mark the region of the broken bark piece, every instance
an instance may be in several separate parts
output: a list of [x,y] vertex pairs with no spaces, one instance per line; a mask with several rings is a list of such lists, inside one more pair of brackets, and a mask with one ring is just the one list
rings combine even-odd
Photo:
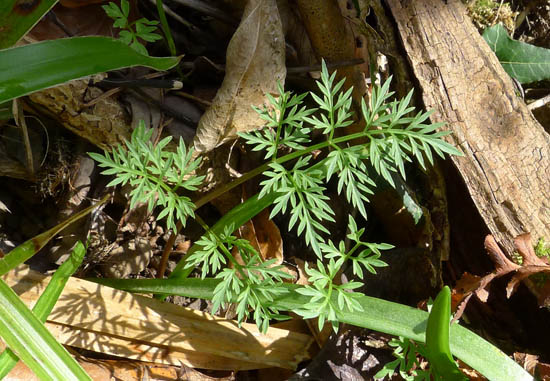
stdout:
[[[48,319],[47,325],[60,342],[78,347],[130,358],[179,366],[181,362],[186,365],[199,368],[227,370],[252,369],[275,367],[294,369],[300,362],[309,358],[308,348],[312,342],[311,336],[271,327],[266,334],[261,334],[254,324],[243,323],[239,329],[236,321],[214,317],[208,314],[157,300],[121,291],[76,278],[70,278],[60,298]],[[3,277],[26,304],[34,304],[50,278],[21,266]]]
[[493,52],[479,34],[467,16],[465,9],[459,0],[450,0],[446,2],[440,0],[410,1],[389,0],[388,4],[396,21],[403,45],[414,73],[418,81],[426,108],[435,110],[431,117],[432,122],[444,122],[453,133],[449,139],[463,151],[465,156],[452,158],[468,188],[474,203],[491,232],[507,252],[513,252],[514,246],[510,239],[529,230],[535,238],[550,237],[550,188],[547,184],[550,171],[550,137],[529,111],[523,100],[516,95],[512,81],[504,71]]
[[[122,105],[115,99],[111,97],[102,99],[92,106],[86,106],[87,102],[100,96],[103,92],[97,87],[89,86],[89,78],[74,80],[58,86],[33,93],[28,96],[33,105],[61,123],[64,127],[79,136],[89,141],[100,148],[110,150],[111,146],[121,143],[130,138],[132,131],[129,118]],[[104,79],[105,75],[91,77],[98,81]]]

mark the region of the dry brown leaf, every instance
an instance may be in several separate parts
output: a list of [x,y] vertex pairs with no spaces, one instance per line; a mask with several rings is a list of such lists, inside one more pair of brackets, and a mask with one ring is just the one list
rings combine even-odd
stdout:
[[509,260],[504,253],[500,248],[492,235],[488,235],[485,240],[484,246],[487,252],[494,264],[496,268],[496,273],[503,275],[506,273],[513,271],[522,267]]
[[[516,237],[514,241],[516,247],[519,253],[523,258],[523,265],[519,265],[511,261],[500,248],[492,235],[488,235],[485,240],[485,247],[496,268],[494,272],[480,278],[480,277],[466,273],[463,274],[453,291],[457,295],[462,295],[462,300],[458,306],[454,319],[458,319],[462,314],[471,296],[475,293],[480,301],[486,302],[489,294],[487,287],[490,282],[494,279],[512,273],[513,275],[506,287],[507,298],[510,298],[516,290],[520,282],[532,275],[540,273],[550,273],[550,265],[537,256],[531,243],[531,237],[529,233],[525,233]],[[537,297],[540,306],[546,306],[550,301],[550,282],[546,282],[542,287],[535,287],[532,285],[529,287]]]
[[284,84],[286,72],[285,59],[285,41],[278,9],[275,0],[249,0],[245,8],[241,22],[230,42],[227,49],[226,72],[223,82],[213,101],[212,105],[205,113],[200,120],[194,142],[195,148],[199,151],[209,151],[229,140],[234,139],[238,132],[250,131],[259,128],[263,123],[258,114],[250,106],[261,106],[265,101],[265,93],[275,93],[277,88],[277,80]]
[[252,219],[240,227],[238,230],[240,237],[248,240],[259,253],[263,261],[276,258],[275,266],[281,264],[283,260],[283,248],[281,235],[279,230],[275,223],[269,219],[269,211],[265,209]]
[[[109,17],[103,9],[100,3],[106,4],[107,2],[103,0],[82,1],[76,0],[62,0],[51,10],[56,17],[43,17],[33,29],[26,36],[33,40],[51,40],[68,37],[67,32],[75,36],[99,35],[106,36],[115,36],[118,32],[117,28],[113,28],[113,19]],[[131,23],[139,17],[137,3],[135,0],[130,0],[130,12],[129,19]],[[70,5],[78,5],[78,7],[74,6],[68,7]],[[63,25],[64,30],[58,25]]]
[[538,356],[526,353],[516,352],[514,352],[513,357],[514,361],[515,361],[526,370],[531,374],[534,374],[535,369],[539,361],[538,360]]
[[100,88],[89,85],[90,80],[99,81],[105,78],[106,74],[99,74],[86,79],[77,79],[58,86],[30,94],[28,98],[36,108],[55,119],[67,129],[103,149],[110,149],[110,147],[129,139],[132,131],[126,110],[118,100],[113,98],[106,98],[89,107],[85,104],[104,93]]
[[[184,379],[188,381],[230,381],[236,379],[230,375],[219,377],[210,377],[191,368],[183,365],[179,367],[152,364],[139,361],[86,359],[78,356],[77,360],[84,369],[87,374],[95,381],[109,381],[113,380],[124,381],[147,380],[171,380]],[[4,379],[6,381],[17,381],[21,380],[32,381],[37,381],[39,380],[35,375],[21,360],[16,366]]]
[[544,363],[539,362],[537,365],[536,370],[537,373],[540,378],[538,379],[545,381],[549,381],[550,379],[550,364]]
[[539,361],[539,356],[525,353],[515,352],[513,355],[514,361],[515,361],[532,375],[536,375],[538,380],[542,380],[546,381],[550,380],[550,364],[544,363]]
[[514,243],[519,252],[523,258],[523,266],[548,266],[548,263],[541,258],[538,257],[535,252],[533,246],[531,242],[531,237],[530,233],[525,233],[518,236],[514,239]]

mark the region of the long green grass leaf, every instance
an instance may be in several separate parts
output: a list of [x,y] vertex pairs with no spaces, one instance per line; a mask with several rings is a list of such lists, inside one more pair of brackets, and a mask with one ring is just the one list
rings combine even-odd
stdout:
[[51,333],[47,330],[43,324],[25,305],[8,285],[0,278],[0,335],[10,349],[14,351],[41,380],[53,381],[86,380],[92,380],[82,369],[78,363],[74,360],[62,345],[58,343]]
[[[82,243],[78,241],[70,256],[55,272],[43,293],[40,296],[33,308],[34,315],[43,323],[45,322],[62,292],[69,278],[79,267],[84,257],[86,250]],[[18,363],[19,359],[11,349],[7,348],[0,356],[0,379],[3,379],[13,368]]]
[[0,33],[0,49],[8,48],[14,45],[56,4],[58,0],[45,0],[29,2],[17,0],[2,0],[0,3]]
[[111,38],[90,36],[88,37],[78,37],[46,41],[24,46],[0,50],[0,103],[46,88],[89,75],[116,69],[141,65],[153,68],[157,70],[167,70],[179,63],[180,57],[152,57],[140,54],[122,42]]

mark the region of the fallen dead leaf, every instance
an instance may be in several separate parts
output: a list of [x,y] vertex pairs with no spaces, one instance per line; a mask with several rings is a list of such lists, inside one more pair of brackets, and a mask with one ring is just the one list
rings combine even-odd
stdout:
[[[251,220],[244,224],[238,229],[238,233],[241,238],[248,240],[259,253],[263,261],[272,259],[276,259],[275,265],[280,265],[283,261],[283,248],[281,234],[277,226],[273,221],[269,219],[269,209],[265,209]],[[241,258],[234,250],[233,255],[237,258]]]
[[[529,233],[525,233],[516,237],[514,243],[523,260],[522,266],[512,262],[500,248],[492,235],[488,235],[485,240],[485,248],[488,254],[495,266],[495,271],[482,277],[464,273],[452,292],[462,297],[453,320],[459,319],[472,295],[475,294],[481,302],[486,302],[489,294],[487,287],[492,280],[509,274],[513,274],[506,288],[507,298],[510,298],[515,292],[520,282],[535,274],[544,273],[550,273],[550,265],[544,260],[537,256],[531,243],[531,237]],[[536,286],[532,281],[528,285],[530,290],[534,293],[538,300],[540,306],[545,306],[550,299],[550,285],[547,281],[541,286]]]
[[272,0],[249,0],[245,8],[241,22],[227,47],[226,73],[224,80],[214,99],[212,104],[200,119],[194,142],[195,149],[203,152],[211,150],[229,140],[236,138],[238,132],[254,130],[260,127],[263,123],[258,114],[252,109],[251,105],[260,107],[264,103],[266,93],[276,94],[278,80],[283,84],[286,74],[285,57],[285,41],[276,1]]

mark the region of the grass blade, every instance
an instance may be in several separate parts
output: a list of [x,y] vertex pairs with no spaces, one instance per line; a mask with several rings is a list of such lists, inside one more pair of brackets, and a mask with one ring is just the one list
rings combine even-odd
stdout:
[[57,342],[53,336],[4,281],[0,279],[0,335],[10,349],[12,349],[41,380],[57,380],[61,381],[78,380],[92,380],[84,371],[80,366],[70,355],[62,345]]
[[[86,251],[84,245],[78,241],[71,255],[56,271],[52,277],[46,288],[39,298],[33,309],[35,316],[43,323],[45,322],[62,292],[70,276],[75,272],[82,262]],[[18,363],[19,359],[11,349],[7,348],[0,356],[0,379],[3,379],[13,368]]]
[[152,57],[140,54],[119,40],[105,37],[88,36],[45,41],[30,45],[0,50],[0,103],[46,88],[89,75],[116,69],[141,65],[153,68],[157,70],[167,70],[179,63],[180,57]]
[[58,0],[44,0],[30,3],[33,5],[30,10],[25,7],[26,2],[15,0],[2,0],[0,3],[0,24],[3,28],[0,28],[0,49],[8,48],[14,45],[56,4]]

